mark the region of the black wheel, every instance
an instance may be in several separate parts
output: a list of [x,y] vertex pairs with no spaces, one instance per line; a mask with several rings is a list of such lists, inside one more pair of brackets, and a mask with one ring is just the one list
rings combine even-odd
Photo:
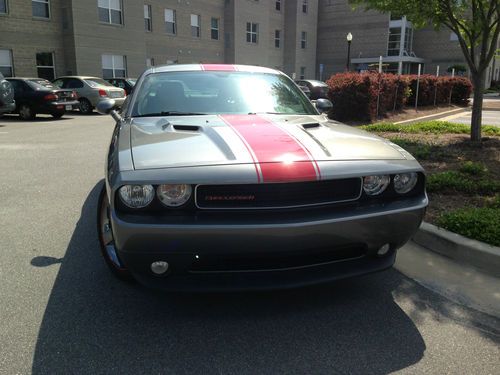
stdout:
[[19,108],[19,115],[21,119],[25,121],[34,120],[36,116],[36,114],[32,108],[28,105],[26,104],[22,104]]
[[114,243],[114,239],[111,224],[109,217],[109,203],[105,187],[104,186],[99,196],[97,218],[97,227],[101,253],[107,265],[113,274],[118,278],[122,280],[129,281],[133,280],[132,276],[130,272],[119,258]]
[[60,119],[63,116],[65,112],[54,112],[50,114],[56,119]]
[[79,107],[80,112],[84,114],[91,114],[93,110],[93,108],[91,104],[87,99],[83,98],[78,101],[80,102]]

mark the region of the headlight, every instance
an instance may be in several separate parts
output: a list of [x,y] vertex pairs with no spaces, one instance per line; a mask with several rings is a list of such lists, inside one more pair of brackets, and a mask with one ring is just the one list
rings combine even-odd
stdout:
[[390,176],[386,175],[377,175],[373,176],[368,176],[364,177],[363,182],[363,188],[366,194],[372,196],[378,195],[385,191],[390,182]]
[[396,174],[394,177],[394,188],[397,193],[401,194],[405,194],[411,191],[415,186],[417,182],[418,178],[418,177],[417,173],[413,172],[411,173]]
[[190,199],[192,191],[191,185],[183,184],[164,184],[157,187],[157,195],[159,199],[165,206],[170,207],[179,207],[183,205]]
[[152,185],[123,185],[119,190],[119,194],[120,198],[125,205],[130,208],[141,208],[145,207],[150,204],[154,197],[154,189]]

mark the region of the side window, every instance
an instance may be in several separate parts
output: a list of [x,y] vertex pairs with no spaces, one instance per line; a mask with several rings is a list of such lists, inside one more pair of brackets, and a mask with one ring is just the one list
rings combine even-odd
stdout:
[[22,93],[26,90],[24,90],[24,86],[22,82],[17,80],[9,80],[16,94]]
[[115,82],[118,84],[116,86],[120,88],[123,88],[124,90],[125,86],[125,85],[123,81],[119,81]]
[[70,79],[64,87],[74,89],[83,88],[83,82],[77,79]]
[[53,84],[54,86],[58,88],[62,88],[63,86],[63,81],[62,79],[58,79],[54,81]]

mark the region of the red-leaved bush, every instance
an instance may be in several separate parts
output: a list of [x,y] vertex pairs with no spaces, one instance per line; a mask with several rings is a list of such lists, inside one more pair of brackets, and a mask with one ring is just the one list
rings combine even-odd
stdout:
[[[415,105],[417,81],[417,75],[398,75],[373,72],[359,73],[347,72],[333,75],[327,82],[329,89],[329,97],[333,104],[333,108],[330,114],[331,118],[341,121],[372,121],[376,119],[377,115],[382,116],[390,111],[400,109],[406,105]],[[437,77],[429,75],[420,76],[418,105],[423,106],[445,104],[449,103],[451,94],[451,102],[455,104],[464,105],[468,103],[468,99],[472,91],[472,85],[469,79],[461,77]]]

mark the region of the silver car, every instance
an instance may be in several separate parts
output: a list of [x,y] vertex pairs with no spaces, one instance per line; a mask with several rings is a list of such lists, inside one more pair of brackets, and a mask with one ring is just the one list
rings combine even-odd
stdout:
[[124,90],[116,87],[101,78],[86,76],[68,76],[64,77],[60,77],[52,82],[58,88],[75,90],[80,104],[78,109],[85,114],[90,114],[102,100],[113,99],[118,107],[125,101],[126,94]]
[[116,123],[106,161],[105,184],[98,205],[98,232],[103,256],[110,269],[121,278],[133,278],[145,285],[168,290],[215,290],[285,288],[324,282],[386,269],[394,263],[397,249],[407,242],[419,227],[428,202],[423,168],[407,151],[386,140],[330,120],[320,112],[331,109],[331,102],[320,98],[314,106],[288,76],[278,71],[261,67],[234,65],[203,65],[175,65],[151,68],[140,77],[134,90],[118,114],[113,99],[102,102],[97,109],[102,113],[111,113]]

